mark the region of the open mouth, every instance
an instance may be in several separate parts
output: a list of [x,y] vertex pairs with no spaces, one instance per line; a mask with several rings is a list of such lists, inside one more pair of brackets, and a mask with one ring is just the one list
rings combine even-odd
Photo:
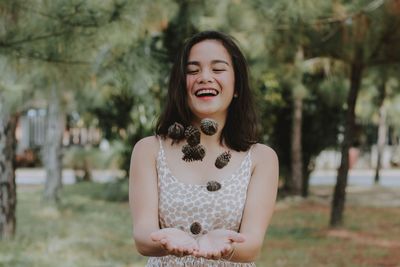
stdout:
[[203,88],[205,89],[200,89],[195,92],[195,96],[200,97],[211,97],[216,96],[220,93],[215,89],[209,88]]

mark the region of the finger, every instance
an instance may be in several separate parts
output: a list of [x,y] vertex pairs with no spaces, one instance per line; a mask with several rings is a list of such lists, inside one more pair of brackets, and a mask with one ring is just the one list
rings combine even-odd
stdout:
[[184,247],[182,246],[178,248],[179,256],[182,257],[185,255],[187,255],[187,249]]
[[182,246],[178,246],[177,249],[178,252],[182,254],[183,254],[187,251],[186,247]]
[[218,252],[211,250],[213,251],[210,251],[207,253],[209,258],[214,259],[215,259],[218,253]]
[[175,256],[179,256],[179,254],[176,249],[172,249],[170,252],[170,254],[174,255]]
[[193,244],[191,244],[187,246],[186,249],[186,253],[191,254],[195,251],[196,248],[195,247]]
[[228,239],[232,242],[241,243],[245,241],[245,236],[243,234],[237,233],[233,232],[235,233],[231,233],[228,237]]
[[160,241],[161,246],[164,250],[168,250],[167,246],[168,242],[168,240],[167,239],[163,239],[161,240]]
[[151,239],[156,242],[161,240],[162,239],[166,238],[166,237],[165,233],[158,231],[151,233],[150,236]]
[[184,250],[183,253],[185,255],[191,255],[193,252],[193,250],[189,248],[188,248]]
[[190,244],[189,247],[191,249],[194,251],[198,251],[199,249],[198,244],[195,242],[194,242]]
[[203,256],[201,254],[199,251],[198,251],[193,251],[192,255],[198,258]]
[[154,241],[159,243],[161,248],[167,251],[168,251],[167,244],[168,244],[168,240],[166,239],[162,239],[159,241]]
[[178,247],[176,250],[175,248],[175,255],[179,257],[182,257],[184,253],[183,254],[183,250],[182,252]]
[[169,241],[166,245],[167,249],[170,253],[174,253],[176,248],[176,246],[175,246],[170,242]]
[[198,256],[200,257],[204,257],[207,258],[207,252],[203,250],[199,250],[198,252]]
[[217,260],[221,258],[221,255],[219,251],[214,250],[213,252],[212,250],[211,257],[215,260]]
[[224,246],[221,251],[221,255],[227,254],[230,250],[231,252],[232,246],[227,244],[227,245]]

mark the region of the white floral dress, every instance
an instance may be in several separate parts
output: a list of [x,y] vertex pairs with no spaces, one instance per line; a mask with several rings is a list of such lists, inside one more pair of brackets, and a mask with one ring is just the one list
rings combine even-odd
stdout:
[[[186,184],[178,180],[171,172],[167,165],[164,151],[161,139],[160,139],[160,148],[157,159],[158,186],[159,196],[159,222],[161,228],[177,228],[186,232],[195,238],[212,230],[221,228],[235,231],[239,231],[241,221],[247,194],[247,190],[251,175],[251,148],[248,152],[238,169],[230,176],[218,181],[220,188],[215,191],[210,191],[210,188],[206,185]],[[150,257],[146,266],[149,267],[196,266],[219,267],[227,266],[234,267],[254,267],[255,263],[238,263],[221,260],[209,260],[192,256],[178,257],[169,255],[161,257]]]

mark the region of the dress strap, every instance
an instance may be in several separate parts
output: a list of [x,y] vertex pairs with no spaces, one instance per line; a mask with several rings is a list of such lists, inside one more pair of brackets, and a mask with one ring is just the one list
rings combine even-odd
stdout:
[[157,138],[159,141],[159,148],[158,159],[163,165],[165,162],[165,150],[164,152],[162,137],[158,136]]
[[245,157],[245,161],[249,163],[247,165],[250,170],[253,164],[253,161],[251,159],[251,153],[254,147],[254,145],[251,145]]
[[252,155],[252,150],[253,150],[256,144],[252,144],[254,145],[251,145],[248,152],[246,156],[249,159],[247,159],[249,162],[249,170],[251,170],[253,165],[252,157],[251,153]]
[[162,139],[159,135],[157,138],[159,141],[159,154],[164,155],[164,151],[162,141]]

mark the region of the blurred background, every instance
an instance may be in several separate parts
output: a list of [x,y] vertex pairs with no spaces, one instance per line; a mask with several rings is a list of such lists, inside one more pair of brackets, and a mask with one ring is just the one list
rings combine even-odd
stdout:
[[154,134],[154,125],[165,100],[169,72],[176,54],[185,39],[202,30],[220,30],[236,38],[249,63],[252,89],[255,95],[263,132],[260,142],[275,148],[280,160],[280,187],[276,211],[267,233],[258,266],[400,266],[400,83],[400,0],[218,0],[154,0],[150,1],[126,0],[0,0],[0,266],[63,266],[145,266],[146,259],[138,254],[134,247],[128,203],[128,173],[131,150],[140,138]]

